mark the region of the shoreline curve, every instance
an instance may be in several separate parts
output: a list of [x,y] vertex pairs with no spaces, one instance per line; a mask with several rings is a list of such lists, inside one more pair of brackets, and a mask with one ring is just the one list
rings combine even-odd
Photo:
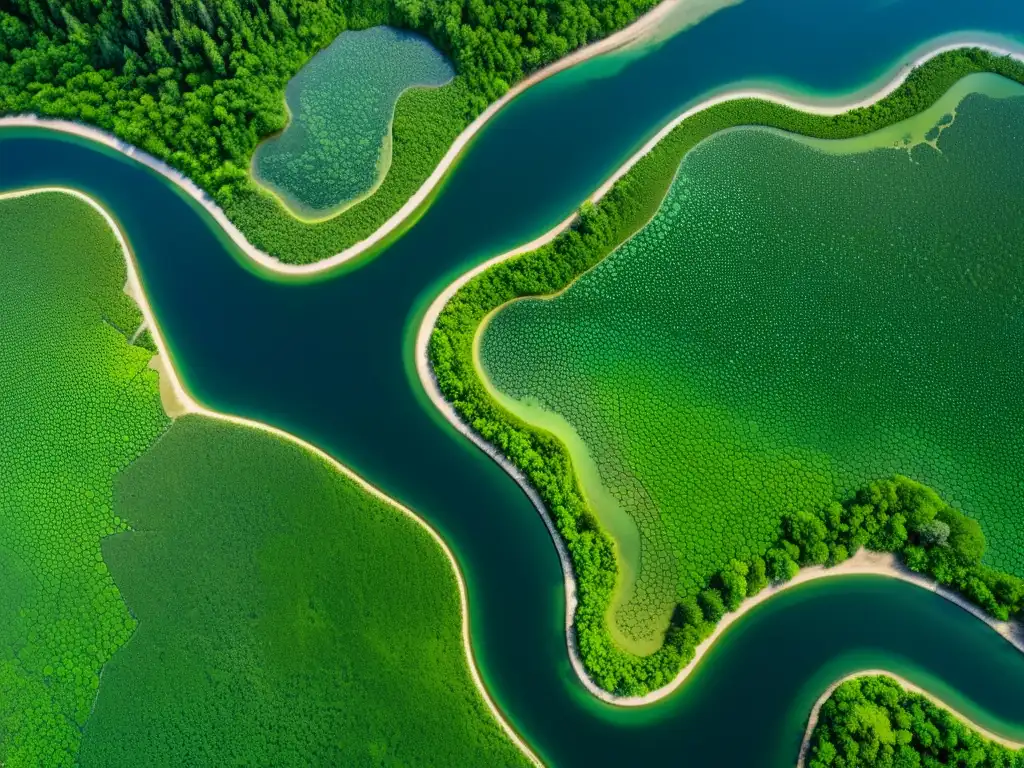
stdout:
[[[356,258],[384,241],[416,213],[438,187],[477,133],[504,107],[527,89],[560,72],[596,56],[614,51],[635,42],[644,40],[646,35],[687,0],[662,0],[659,4],[628,26],[609,36],[578,49],[519,81],[475,118],[457,137],[432,173],[400,208],[368,237],[331,256],[309,264],[293,264],[282,261],[253,245],[208,193],[177,169],[109,132],[77,121],[40,117],[32,113],[0,117],[0,127],[31,127],[48,129],[90,140],[121,153],[154,171],[177,186],[212,217],[247,258],[259,266],[273,273],[291,275],[311,275],[330,270]],[[294,215],[288,207],[284,206],[286,212],[301,222],[312,223]]]
[[797,768],[805,768],[810,746],[811,737],[820,717],[820,709],[838,687],[847,681],[864,677],[884,676],[894,680],[908,692],[922,696],[938,707],[947,711],[987,740],[997,743],[1012,750],[1024,750],[1024,742],[1018,742],[1001,736],[979,725],[935,695],[897,674],[881,669],[868,669],[851,673],[840,678],[831,684],[816,701],[812,707],[802,740],[797,764]]
[[[462,274],[451,283],[431,302],[420,323],[415,342],[415,366],[421,384],[428,398],[449,423],[499,465],[519,486],[536,508],[551,536],[562,567],[566,601],[566,643],[572,667],[583,686],[600,701],[618,706],[631,707],[648,705],[667,697],[679,688],[716,639],[737,619],[768,597],[795,585],[819,578],[857,573],[869,573],[898,578],[939,594],[986,623],[1024,654],[1024,625],[997,621],[957,594],[928,579],[903,568],[893,554],[885,553],[892,562],[869,561],[869,556],[882,554],[860,551],[845,562],[827,570],[820,566],[801,569],[797,577],[780,585],[771,585],[753,598],[746,599],[737,611],[725,615],[709,637],[697,646],[694,657],[669,683],[643,696],[617,696],[598,686],[587,673],[577,648],[574,626],[574,617],[577,604],[577,584],[570,555],[543,501],[522,472],[467,424],[441,394],[429,358],[429,342],[440,313],[460,289],[473,278],[502,262],[546,245],[571,227],[579,215],[575,212],[547,232],[525,244],[491,258]],[[846,104],[831,100],[825,103],[812,100],[804,102],[770,91],[756,88],[730,90],[707,99],[679,114],[661,129],[593,192],[584,202],[597,203],[630,169],[683,121],[708,108],[729,101],[743,99],[761,99],[812,114],[836,115],[877,102],[898,89],[913,70],[943,53],[964,48],[980,48],[991,53],[1024,61],[1024,44],[1016,50],[966,39],[962,41],[944,43],[922,53],[869,96],[858,96]]]
[[55,193],[67,194],[88,204],[102,216],[114,235],[125,259],[127,274],[125,293],[137,303],[157,350],[149,366],[159,372],[161,402],[171,420],[183,415],[193,414],[265,432],[296,444],[326,463],[365,492],[393,507],[425,530],[448,560],[458,586],[459,593],[463,649],[472,681],[491,714],[503,732],[531,763],[542,768],[543,763],[500,711],[484,685],[471,647],[468,595],[465,580],[452,551],[437,531],[409,508],[392,498],[315,445],[285,431],[264,423],[208,409],[193,398],[184,386],[171,357],[143,287],[133,252],[121,228],[111,213],[99,202],[84,192],[69,187],[41,186],[0,193],[0,201],[28,197],[36,194]]
[[[0,127],[42,128],[90,140],[122,154],[164,177],[206,211],[251,262],[273,274],[297,276],[319,274],[341,266],[383,243],[413,217],[437,189],[479,131],[505,106],[529,88],[588,59],[646,41],[663,20],[670,16],[689,0],[663,0],[628,26],[609,36],[578,49],[521,80],[490,105],[459,134],[433,172],[398,210],[369,236],[333,255],[308,264],[293,264],[283,261],[254,246],[205,190],[172,166],[107,131],[78,121],[41,117],[33,113],[0,116]],[[604,195],[613,184],[681,122],[692,115],[716,104],[735,99],[758,98],[816,114],[831,115],[868,105],[884,97],[900,86],[912,70],[944,52],[961,48],[978,47],[998,55],[1009,55],[1024,61],[1024,44],[1016,50],[970,37],[982,33],[964,33],[962,40],[956,34],[943,36],[932,41],[946,41],[934,47],[925,47],[922,53],[900,67],[888,82],[873,93],[846,104],[833,97],[807,97],[806,102],[769,87],[737,87],[714,95],[687,109],[661,128],[587,199],[592,202]],[[680,30],[693,25],[721,7],[712,5],[711,10],[698,4],[694,19]]]

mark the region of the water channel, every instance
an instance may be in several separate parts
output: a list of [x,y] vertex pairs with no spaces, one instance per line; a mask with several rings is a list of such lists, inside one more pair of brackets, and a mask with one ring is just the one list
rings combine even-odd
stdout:
[[831,680],[856,669],[881,666],[904,675],[1006,736],[1024,738],[1024,658],[980,622],[935,595],[881,578],[853,577],[796,589],[765,604],[727,633],[687,684],[671,699],[645,710],[619,711],[591,699],[572,674],[565,651],[561,573],[549,535],[528,501],[501,470],[451,429],[427,402],[412,370],[412,340],[424,308],[449,280],[478,262],[536,236],[562,219],[668,119],[703,96],[737,82],[771,83],[797,92],[837,96],[871,88],[937,37],[970,30],[1024,39],[1024,5],[998,0],[846,0],[747,0],[656,46],[594,60],[534,87],[502,112],[478,137],[421,221],[385,251],[309,282],[272,280],[247,264],[202,211],[157,175],[107,150],[35,129],[0,130],[0,190],[46,184],[72,185],[96,197],[117,216],[129,239],[176,363],[192,393],[208,407],[265,421],[314,442],[426,518],[450,542],[468,582],[474,649],[487,685],[508,717],[545,760],[556,765],[654,764],[792,766],[809,707]]

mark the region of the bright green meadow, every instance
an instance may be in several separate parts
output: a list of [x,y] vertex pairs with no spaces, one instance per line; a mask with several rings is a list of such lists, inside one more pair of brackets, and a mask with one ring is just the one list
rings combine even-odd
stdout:
[[407,88],[445,85],[455,76],[451,65],[426,39],[412,33],[385,27],[376,27],[364,31],[345,31],[315,57],[289,82],[285,95],[292,119],[282,133],[263,142],[254,153],[252,170],[256,179],[277,193],[294,212],[305,217],[323,217],[337,211],[339,206],[370,193],[381,182],[391,163],[391,125],[397,99]]
[[1017,247],[1024,237],[1019,208],[1024,151],[1015,137],[1024,112],[1022,89],[993,75],[974,75],[951,102],[880,136],[870,151],[863,138],[826,145],[763,129],[747,128],[720,133],[689,152],[653,221],[554,299],[520,299],[497,312],[479,337],[479,360],[502,404],[525,421],[551,431],[567,444],[585,496],[616,541],[625,576],[614,604],[613,636],[640,654],[656,648],[676,602],[701,590],[731,560],[762,556],[777,536],[782,514],[815,509],[877,478],[900,473],[932,486],[947,500],[981,521],[989,542],[986,563],[1023,576],[1024,380],[1020,374],[1024,336],[1024,267]]
[[0,766],[72,765],[80,740],[80,730],[91,710],[102,667],[128,639],[137,623],[123,602],[101,556],[100,538],[127,528],[113,508],[113,477],[143,452],[169,425],[159,403],[157,374],[147,368],[152,353],[126,342],[143,319],[134,303],[121,292],[127,274],[121,251],[102,217],[84,202],[58,192],[0,201],[0,387],[0,693]]
[[459,593],[449,562],[426,531],[394,507],[368,494],[326,462],[295,444],[259,431],[193,415],[171,423],[162,410],[150,351],[131,344],[143,317],[122,290],[127,276],[123,254],[104,219],[84,201],[59,192],[0,201],[0,484],[0,766],[245,764],[278,765],[517,765],[525,762],[491,715],[471,679],[462,647]]
[[366,493],[326,462],[293,443],[267,433],[198,416],[185,416],[147,453],[117,478],[115,511],[133,522],[133,532],[104,540],[103,555],[140,624],[131,643],[108,664],[80,757],[82,766],[185,765],[521,765],[526,761],[501,731],[473,686],[462,650],[459,596],[450,565],[428,533],[392,506]]

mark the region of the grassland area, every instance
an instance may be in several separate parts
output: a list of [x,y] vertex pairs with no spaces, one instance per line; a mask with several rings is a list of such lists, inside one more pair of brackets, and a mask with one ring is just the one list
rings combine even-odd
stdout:
[[80,760],[83,766],[225,764],[292,765],[522,765],[527,763],[493,719],[473,685],[461,648],[460,600],[451,568],[428,533],[389,505],[367,494],[325,462],[295,444],[269,434],[200,416],[184,416],[150,451],[117,477],[114,512],[132,521],[133,531],[104,540],[103,555],[140,624],[132,641],[107,665],[94,713],[86,728]]
[[[365,239],[403,206],[428,177],[457,136],[472,119],[526,75],[584,45],[624,27],[655,5],[653,0],[559,0],[540,10],[526,0],[488,4],[434,0],[412,3],[387,0],[342,2],[227,0],[165,4],[127,0],[66,0],[58,13],[42,12],[36,0],[15,0],[0,11],[0,114],[25,112],[80,121],[100,127],[171,165],[208,193],[252,244],[289,263],[312,263]],[[345,30],[360,30],[386,25],[422,34],[450,59],[457,75],[452,84],[437,91],[409,90],[397,102],[393,127],[393,160],[388,176],[375,194],[326,223],[306,225],[295,219],[275,197],[257,185],[248,172],[258,141],[284,129],[288,119],[284,96],[287,83],[311,58]]]
[[101,556],[100,539],[128,527],[113,510],[113,476],[143,453],[170,424],[160,407],[157,374],[147,368],[152,353],[126,342],[143,320],[135,304],[121,292],[126,280],[124,257],[104,220],[84,202],[56,192],[0,201],[0,385],[0,640],[0,765],[73,765],[81,729],[92,708],[102,667],[130,637],[137,622],[125,606]]
[[339,207],[371,192],[385,174],[391,161],[390,133],[395,104],[402,93],[412,87],[441,87],[452,80],[454,73],[448,62],[428,41],[416,35],[384,27],[344,33],[311,60],[289,83],[285,94],[292,120],[281,134],[268,139],[257,147],[252,166],[255,179],[274,190],[295,214],[308,218],[323,218],[338,211]]
[[[585,205],[575,226],[544,247],[499,263],[463,286],[441,313],[429,346],[440,391],[470,425],[524,471],[547,505],[570,551],[580,594],[574,625],[582,660],[595,682],[614,693],[638,695],[665,685],[691,656],[707,626],[743,599],[736,576],[786,580],[800,564],[837,561],[822,533],[864,525],[858,506],[889,509],[878,530],[852,543],[902,551],[904,536],[878,533],[902,513],[897,502],[874,503],[863,484],[901,472],[936,486],[946,500],[983,520],[990,544],[985,562],[1020,576],[1021,530],[1012,499],[1019,498],[1019,294],[1023,276],[1012,246],[1022,237],[1011,205],[1024,158],[1011,141],[1021,102],[971,98],[931,146],[846,155],[815,152],[803,143],[758,129],[718,136],[679,162],[703,140],[735,125],[766,126],[821,139],[850,139],[913,117],[935,104],[956,82],[975,72],[994,72],[1022,83],[1024,65],[977,50],[944,53],[913,72],[904,85],[876,105],[828,118],[749,98],[717,104],[683,121],[593,206]],[[586,446],[603,486],[635,522],[643,545],[633,600],[616,606],[617,553],[556,429],[537,429],[527,412],[497,403],[477,374],[473,340],[488,314],[516,298],[556,293],[584,275],[556,300],[517,302],[497,314],[480,341],[480,359],[497,388],[530,409],[555,413]],[[643,640],[668,628],[659,651],[643,656],[627,653],[610,638],[608,613],[621,631]],[[818,518],[808,549],[786,547],[796,512]],[[616,248],[658,213],[651,224],[622,248]],[[986,602],[980,586],[971,599]]]
[[396,508],[370,495],[315,454],[267,433],[193,414],[171,423],[161,408],[157,374],[149,368],[152,352],[130,344],[143,317],[124,292],[125,256],[103,217],[85,201],[56,191],[0,201],[0,446],[0,763],[8,768],[42,765],[336,764],[522,765],[526,760],[505,736],[474,685],[463,650],[458,586],[448,560],[427,531]]
[[948,711],[938,706],[923,695],[908,691],[891,678],[883,676],[871,676],[844,681],[822,705],[817,723],[811,735],[806,764],[807,768],[881,768],[887,766],[906,768],[927,768],[956,765],[977,768],[1021,768],[1024,764],[1024,750],[1014,750],[984,738]]

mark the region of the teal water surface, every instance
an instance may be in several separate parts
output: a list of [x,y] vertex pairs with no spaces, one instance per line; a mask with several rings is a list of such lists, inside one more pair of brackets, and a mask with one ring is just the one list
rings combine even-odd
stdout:
[[751,0],[722,12],[612,72],[600,58],[528,91],[484,130],[423,219],[384,253],[305,285],[265,279],[247,265],[203,213],[153,173],[102,150],[40,131],[0,131],[0,189],[63,183],[93,194],[115,213],[129,237],[155,310],[190,389],[211,408],[264,420],[316,443],[428,519],[451,545],[468,580],[474,649],[486,683],[507,716],[546,760],[556,765],[669,764],[732,766],[792,766],[807,710],[830,679],[859,668],[885,666],[925,685],[938,681],[982,722],[1014,724],[1019,737],[1024,726],[1024,660],[981,623],[936,596],[904,584],[869,578],[845,579],[799,589],[764,605],[730,632],[679,694],[653,708],[623,712],[593,701],[574,677],[565,654],[561,574],[549,536],[528,501],[501,470],[448,427],[427,403],[410,371],[413,335],[425,306],[456,273],[544,231],[563,218],[664,121],[703,94],[735,81],[768,80],[796,83],[809,91],[839,94],[858,90],[903,63],[910,52],[939,35],[974,29],[1011,36],[1024,34],[1024,6],[1002,0],[821,3],[813,0]]

